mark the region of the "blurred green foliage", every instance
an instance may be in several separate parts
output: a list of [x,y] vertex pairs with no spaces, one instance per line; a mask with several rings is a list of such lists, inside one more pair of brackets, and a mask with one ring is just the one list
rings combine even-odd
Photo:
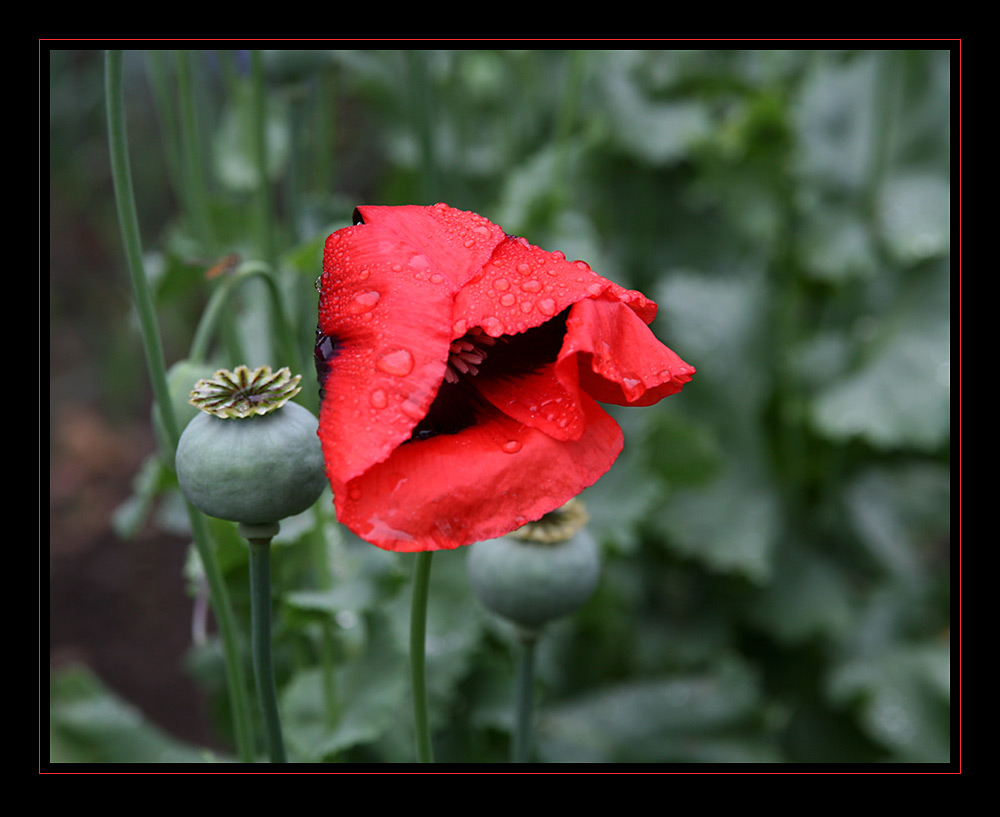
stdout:
[[[654,330],[699,372],[682,393],[651,409],[614,411],[626,433],[626,451],[609,474],[584,494],[605,557],[601,586],[581,613],[552,627],[539,647],[537,758],[549,762],[942,762],[950,760],[950,51],[622,50],[295,51],[261,53],[266,90],[266,172],[253,156],[252,61],[247,52],[127,53],[132,162],[167,349],[183,358],[201,310],[218,281],[203,272],[227,253],[276,262],[305,367],[311,353],[322,245],[326,234],[349,223],[354,204],[447,203],[478,212],[538,245],[587,260],[598,273],[647,293],[661,305]],[[410,761],[413,757],[406,644],[412,558],[375,549],[336,525],[328,495],[310,513],[285,524],[275,554],[276,655],[289,752],[300,761]],[[514,638],[507,626],[488,617],[470,595],[462,550],[437,554],[432,574],[427,667],[437,756],[440,761],[503,762],[512,718]],[[53,683],[54,760],[86,758],[112,760],[134,714],[110,704],[80,720],[81,699],[107,703],[107,690],[76,680]],[[68,52],[52,52],[52,174],[88,196],[67,125],[84,101],[73,92],[88,61]],[[248,287],[234,304],[213,352],[223,364],[270,362],[275,352],[263,294]],[[136,495],[117,519],[126,536],[153,509],[158,524],[184,534],[172,474],[155,457],[136,479]],[[247,614],[245,550],[229,525],[212,527],[239,612]],[[190,666],[213,695],[223,695],[218,649],[208,633],[192,650]],[[133,746],[183,759],[199,753],[132,736]],[[182,133],[184,88],[191,92],[198,132]],[[132,330],[121,320],[113,346],[134,345]],[[197,561],[191,560],[192,593],[200,592]],[[52,320],[65,318],[55,295]]]

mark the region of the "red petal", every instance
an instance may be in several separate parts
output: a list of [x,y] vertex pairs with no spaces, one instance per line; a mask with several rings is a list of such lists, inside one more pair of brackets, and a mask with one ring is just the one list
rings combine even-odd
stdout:
[[567,383],[561,380],[554,364],[549,364],[537,371],[522,375],[501,378],[497,377],[474,378],[471,385],[496,408],[512,419],[538,430],[557,440],[573,440],[581,438],[586,425],[586,418],[581,402],[582,394],[577,384],[576,372],[565,372]]
[[433,207],[359,207],[365,223],[335,232],[326,243],[319,310],[319,330],[332,338],[333,353],[321,378],[325,397],[320,412],[320,433],[330,480],[344,483],[385,458],[404,441],[427,412],[444,375],[452,329],[453,297],[459,286],[485,263],[497,242],[503,239],[502,230],[479,216],[440,205]]
[[583,261],[568,262],[562,252],[549,252],[528,243],[525,239],[507,236],[496,248],[481,274],[469,280],[456,297],[455,315],[459,322],[456,327],[456,338],[477,325],[493,337],[517,334],[540,325],[580,300],[598,297],[605,293],[626,302],[649,323],[655,315],[655,305],[639,293],[626,290],[597,274]]
[[397,246],[407,248],[410,267],[416,272],[424,270],[428,276],[437,273],[445,275],[457,289],[462,286],[488,262],[494,249],[505,237],[503,230],[482,216],[472,212],[459,210],[440,203],[431,207],[414,205],[396,206],[363,205],[356,208],[364,220],[362,227],[378,229],[381,239],[391,243],[383,246],[383,252],[390,255],[398,252]]
[[580,385],[590,395],[601,402],[635,406],[652,405],[664,397],[678,392],[696,371],[656,338],[631,304],[603,297],[578,302],[572,308],[567,319],[566,337],[558,359],[563,379],[569,377],[566,368],[577,367]]
[[489,407],[483,407],[479,423],[457,434],[440,436],[400,446],[388,460],[375,466],[336,493],[338,519],[368,541],[388,550],[407,551],[449,549],[502,535],[557,508],[595,482],[610,468],[624,444],[618,425],[592,399],[581,396],[587,428],[578,441],[562,442],[522,425]]

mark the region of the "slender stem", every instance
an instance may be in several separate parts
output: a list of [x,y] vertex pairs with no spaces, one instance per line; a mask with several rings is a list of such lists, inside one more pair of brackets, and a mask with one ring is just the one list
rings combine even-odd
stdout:
[[177,53],[178,81],[180,99],[181,131],[183,144],[185,199],[200,238],[209,254],[216,255],[217,249],[210,214],[199,130],[190,52],[180,49]]
[[516,718],[514,739],[512,745],[511,761],[515,763],[529,762],[532,749],[533,694],[534,680],[535,648],[537,641],[537,634],[523,631],[520,634],[520,646],[518,660],[516,698]]
[[279,714],[271,648],[272,633],[271,618],[271,585],[270,574],[271,536],[259,531],[250,532],[241,524],[240,531],[249,539],[251,607],[252,661],[259,705],[264,724],[269,756],[272,763],[285,763],[286,759]]
[[266,128],[266,103],[262,55],[259,50],[252,50],[251,55],[252,104],[251,130],[253,135],[254,159],[258,173],[258,184],[255,194],[255,226],[258,236],[260,257],[274,268],[276,261],[272,231],[273,225],[269,193],[270,187],[268,170]]
[[434,762],[430,736],[428,718],[428,708],[425,673],[426,618],[432,551],[425,551],[417,554],[411,612],[410,647],[413,702],[416,733],[416,745],[418,761],[422,763]]
[[405,52],[410,79],[410,95],[413,108],[413,125],[420,153],[420,193],[424,204],[432,204],[440,199],[439,179],[434,144],[433,119],[430,96],[430,83],[426,52],[422,50],[409,50]]
[[[179,435],[166,380],[165,367],[153,300],[143,265],[141,242],[131,178],[124,110],[121,50],[108,50],[105,61],[106,97],[110,154],[118,212],[149,372],[165,430],[172,446],[176,446]],[[188,512],[196,548],[204,569],[224,651],[227,682],[238,754],[242,762],[251,762],[253,757],[249,705],[232,610],[204,519],[189,503]]]
[[193,339],[189,353],[189,359],[199,361],[207,358],[209,341],[217,325],[225,314],[228,298],[238,285],[250,278],[259,277],[265,282],[271,299],[272,309],[279,348],[276,353],[284,357],[284,362],[277,365],[287,365],[296,371],[301,364],[296,343],[288,321],[281,290],[270,268],[257,260],[242,263],[235,273],[226,277],[213,294],[201,317]]

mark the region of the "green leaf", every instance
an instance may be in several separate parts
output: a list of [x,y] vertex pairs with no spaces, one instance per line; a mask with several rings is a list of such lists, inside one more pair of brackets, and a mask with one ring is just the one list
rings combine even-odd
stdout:
[[70,667],[54,673],[51,681],[49,711],[50,761],[54,763],[202,763],[221,760],[208,751],[187,745],[167,735],[146,720],[140,712],[104,686],[91,671],[83,667]]
[[849,376],[833,383],[819,393],[814,403],[814,421],[821,432],[835,439],[861,438],[876,447],[886,449],[911,446],[923,450],[931,450],[946,444],[950,434],[950,392],[949,388],[950,344],[947,322],[939,321],[935,323],[910,326],[896,333],[867,361]]
[[947,641],[914,645],[900,645],[888,651],[846,662],[831,676],[828,690],[833,699],[843,704],[853,703],[858,707],[862,726],[873,739],[894,752],[897,760],[915,762],[948,762],[950,758],[950,645]]
[[762,700],[754,674],[744,665],[734,661],[724,661],[709,671],[675,677],[623,683],[541,711],[538,733],[539,753],[546,762],[769,762],[780,760],[776,748],[756,720]]
[[[234,191],[251,192],[261,184],[260,175],[255,156],[252,121],[252,90],[249,84],[238,85],[238,97],[229,104],[223,114],[222,124],[215,136],[214,157],[219,180]],[[287,106],[281,97],[272,94],[267,97],[265,131],[266,153],[266,171],[269,181],[279,177],[288,158],[290,147],[290,140],[287,121]]]
[[741,574],[757,584],[767,581],[771,575],[774,551],[780,526],[780,510],[775,492],[761,475],[733,468],[729,472],[706,487],[676,490],[657,517],[660,528],[664,531],[671,548],[717,572]]
[[282,693],[281,703],[283,726],[290,756],[300,762],[319,762],[332,759],[339,753],[359,745],[375,742],[396,725],[401,713],[409,713],[409,676],[404,653],[387,622],[376,615],[366,618],[368,640],[358,660],[338,665],[333,671],[332,690],[337,702],[337,711],[328,712],[325,703],[328,697],[324,689],[325,679],[319,669],[309,669],[298,673]]
[[842,637],[856,620],[853,610],[857,600],[850,576],[830,559],[811,550],[806,542],[790,542],[779,551],[774,560],[774,575],[766,587],[762,588],[747,610],[749,617],[769,635],[782,641],[794,644],[813,638],[827,637],[836,640]]

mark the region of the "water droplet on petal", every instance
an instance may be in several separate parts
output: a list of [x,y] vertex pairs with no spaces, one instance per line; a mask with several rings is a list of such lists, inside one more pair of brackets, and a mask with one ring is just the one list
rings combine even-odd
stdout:
[[513,454],[521,450],[522,446],[521,442],[517,440],[509,440],[501,446],[504,452]]
[[516,297],[512,294],[508,292],[503,295],[500,299],[500,303],[505,306],[509,306],[513,305],[516,301]]
[[556,312],[556,304],[554,300],[549,298],[543,298],[538,303],[538,308],[541,313],[548,316],[553,316]]
[[488,317],[483,323],[483,329],[490,337],[499,337],[504,334],[504,325],[497,317]]
[[493,287],[498,290],[503,291],[509,289],[511,283],[505,278],[497,278],[493,283]]
[[517,271],[523,275],[529,274],[530,270],[530,266],[526,263],[521,262],[517,266]]
[[534,279],[524,281],[521,285],[521,289],[527,292],[534,293],[541,291],[542,287],[542,283]]
[[379,409],[385,408],[387,404],[387,397],[386,392],[382,389],[378,388],[370,393],[370,403],[374,408]]
[[375,364],[377,368],[386,373],[401,377],[407,375],[412,371],[414,364],[414,360],[412,354],[406,349],[398,348],[388,350],[383,353]]
[[376,291],[373,290],[360,293],[347,305],[346,310],[349,314],[361,314],[369,312],[374,308],[380,299],[380,293]]

